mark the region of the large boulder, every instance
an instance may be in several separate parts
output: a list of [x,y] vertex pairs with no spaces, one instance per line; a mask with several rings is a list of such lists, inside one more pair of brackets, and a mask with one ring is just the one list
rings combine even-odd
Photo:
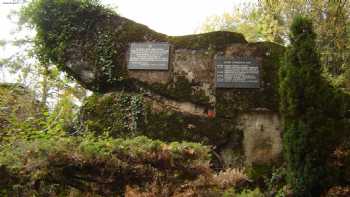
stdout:
[[[95,95],[87,100],[81,110],[80,125],[82,130],[91,129],[102,132],[107,130],[115,135],[141,132],[151,137],[167,140],[189,140],[204,142],[215,146],[219,152],[226,150],[232,150],[230,155],[245,152],[249,156],[248,163],[261,162],[268,162],[276,158],[281,150],[280,140],[280,123],[278,113],[278,70],[284,51],[284,47],[271,42],[248,43],[242,34],[230,32],[216,32],[184,36],[169,36],[156,32],[145,26],[120,16],[113,11],[91,1],[61,1],[55,0],[51,1],[39,0],[32,4],[26,11],[30,20],[37,30],[37,47],[41,55],[42,61],[53,63],[73,77],[83,86],[95,92]],[[259,67],[260,75],[260,84],[258,88],[216,88],[215,73],[215,60],[218,56],[229,57],[247,57],[254,58]],[[135,42],[165,42],[170,44],[169,70],[127,70],[129,46]],[[229,156],[225,159],[227,164],[237,160]],[[133,100],[135,94],[141,96],[141,100]],[[244,136],[244,147],[242,138],[236,136]],[[140,101],[139,105],[135,105],[135,101]],[[264,150],[254,151],[258,148]],[[265,153],[258,155],[254,153]]]

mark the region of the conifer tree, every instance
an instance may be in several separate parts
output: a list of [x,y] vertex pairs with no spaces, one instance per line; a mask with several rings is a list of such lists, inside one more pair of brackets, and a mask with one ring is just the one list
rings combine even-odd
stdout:
[[321,76],[321,66],[315,43],[316,36],[313,30],[312,23],[309,19],[300,16],[295,18],[290,30],[290,36],[291,44],[286,53],[285,63],[280,72],[280,87],[281,109],[284,120],[284,149],[285,155],[288,165],[288,181],[297,197],[311,197],[319,196],[326,186],[329,179],[326,165],[327,159],[336,144],[336,133],[344,129],[342,124],[343,116],[341,108],[342,106],[342,97],[336,89],[332,88],[326,80]]

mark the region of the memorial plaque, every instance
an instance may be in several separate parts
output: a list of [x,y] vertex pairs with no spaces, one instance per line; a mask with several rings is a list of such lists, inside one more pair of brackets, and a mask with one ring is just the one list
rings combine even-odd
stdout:
[[129,58],[128,65],[128,69],[149,70],[168,70],[169,58],[169,48],[170,48],[168,43],[131,43],[130,45]]
[[259,66],[256,61],[254,57],[236,57],[228,58],[220,56],[216,58],[216,86],[219,88],[260,88],[260,79]]

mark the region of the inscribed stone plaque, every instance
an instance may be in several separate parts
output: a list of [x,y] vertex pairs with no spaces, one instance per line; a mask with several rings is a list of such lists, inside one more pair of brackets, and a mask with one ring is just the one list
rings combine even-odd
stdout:
[[216,58],[216,86],[219,88],[260,88],[260,79],[259,66],[256,61],[254,57],[235,57],[229,58],[220,56]]
[[169,58],[169,44],[167,43],[131,43],[130,45],[129,58],[128,65],[128,69],[154,70],[168,70]]

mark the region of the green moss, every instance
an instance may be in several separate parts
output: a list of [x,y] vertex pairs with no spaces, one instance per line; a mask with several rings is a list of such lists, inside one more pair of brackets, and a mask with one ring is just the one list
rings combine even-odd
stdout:
[[202,34],[191,35],[181,36],[173,36],[168,37],[168,41],[176,47],[174,48],[195,49],[208,49],[210,48],[217,51],[222,50],[226,47],[231,44],[238,43],[247,43],[243,35],[238,33],[221,31],[216,31],[218,32],[213,32]]
[[[199,142],[207,144],[219,146],[220,147],[225,144],[230,140],[238,142],[242,141],[242,132],[235,127],[235,124],[227,120],[214,118],[215,119],[201,118],[195,116],[185,115],[180,113],[168,111],[164,111],[159,113],[154,113],[150,111],[147,114],[147,120],[149,124],[146,124],[144,128],[147,135],[153,138],[158,138],[167,141],[182,141],[182,140]],[[238,147],[242,144],[239,143]]]
[[[151,108],[151,104],[147,102],[139,95],[136,97],[140,97],[139,101],[142,102],[137,105],[136,119],[129,118],[132,114],[133,108],[132,99],[137,95],[125,93],[121,94],[113,93],[102,95],[94,95],[89,97],[83,106],[80,113],[80,126],[82,130],[88,130],[100,134],[107,131],[111,136],[120,137],[134,135],[144,135],[153,139],[158,139],[169,142],[174,141],[193,141],[215,146],[216,150],[219,150],[229,143],[235,142],[235,149],[242,150],[242,141],[243,135],[242,131],[237,128],[237,124],[232,119],[218,118],[210,118],[188,115],[170,110],[164,109],[155,113]],[[135,120],[137,127],[134,131],[130,126]]]
[[205,94],[204,90],[195,90],[194,88],[194,84],[192,83],[183,76],[178,76],[175,80],[175,82],[171,82],[167,84],[155,83],[154,83],[150,85],[143,83],[142,85],[155,93],[174,100],[185,102],[192,102],[192,103],[201,105],[205,106],[209,106],[209,97]]
[[137,134],[140,125],[143,121],[143,103],[142,99],[139,95],[133,94],[129,94],[119,93],[121,94],[105,95],[93,95],[87,98],[84,103],[83,107],[81,108],[78,129],[85,131],[92,131],[97,134],[101,134],[107,132],[110,136],[118,137],[133,136]]
[[158,83],[154,83],[150,84],[140,81],[136,79],[125,79],[119,82],[118,85],[111,87],[110,92],[120,92],[137,93],[141,94],[147,92],[147,93],[151,92],[151,93],[163,96],[167,98],[182,102],[191,102],[195,104],[200,105],[204,107],[212,107],[209,102],[209,98],[206,94],[204,90],[195,89],[195,84],[186,79],[184,76],[177,77],[175,82],[170,82],[166,84]]
[[[148,109],[146,115],[147,123],[143,126],[145,133],[143,134],[153,139],[160,139],[166,141],[188,141],[199,142],[204,144],[213,146],[214,150],[218,153],[224,149],[229,143],[231,148],[236,153],[238,158],[243,155],[243,134],[242,130],[238,129],[238,124],[235,119],[217,118],[210,118],[194,116],[168,110],[165,110],[161,112],[154,112],[150,109]],[[212,161],[215,166],[220,167],[223,163],[215,158]],[[237,164],[238,165],[242,165],[241,163]]]

